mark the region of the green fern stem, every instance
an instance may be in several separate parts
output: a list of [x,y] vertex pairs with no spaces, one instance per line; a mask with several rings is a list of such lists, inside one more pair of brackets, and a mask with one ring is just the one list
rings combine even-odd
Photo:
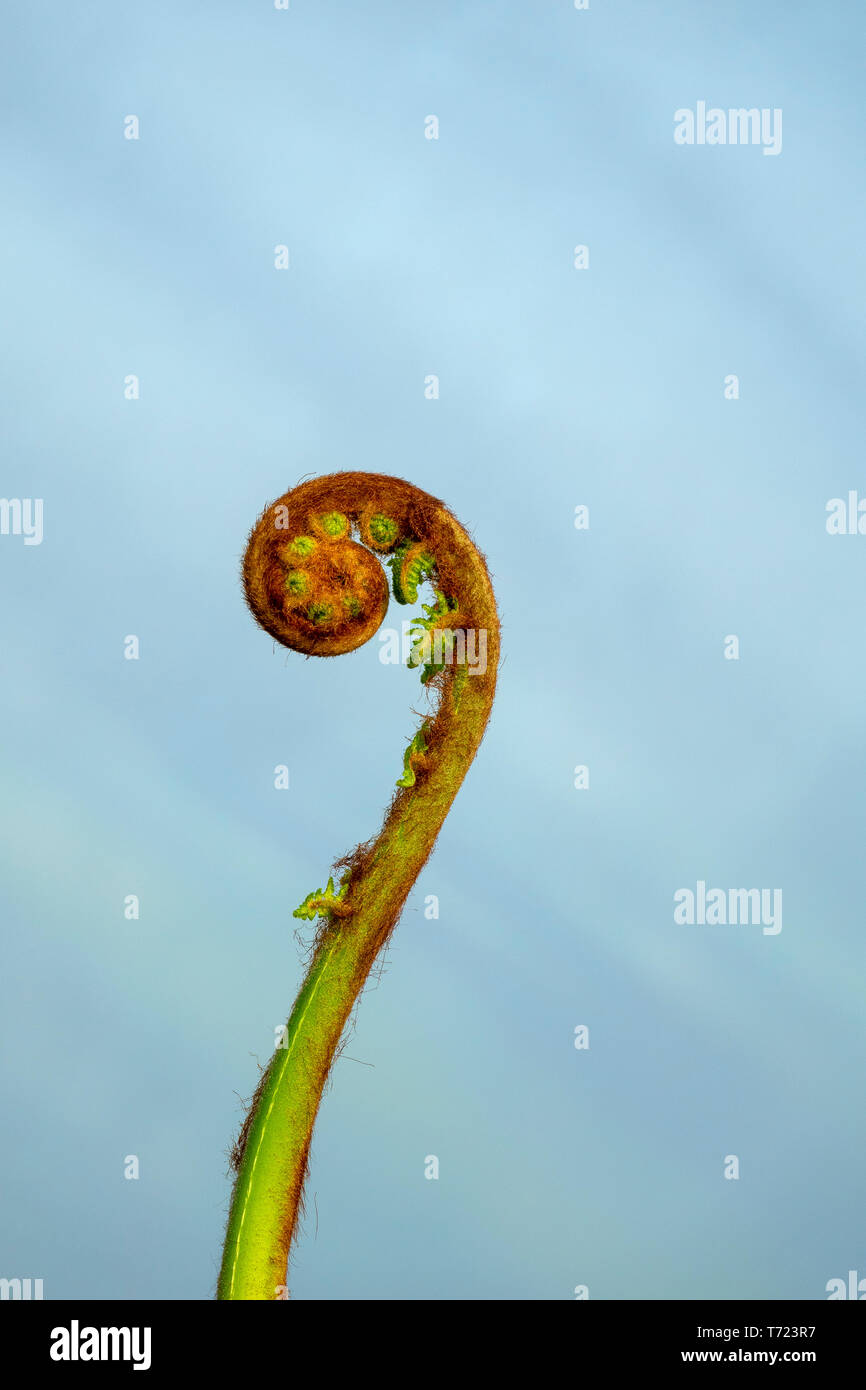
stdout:
[[[402,480],[374,474],[344,473],[306,483],[267,509],[251,535],[244,572],[247,600],[258,621],[284,644],[316,654],[335,655],[358,644],[358,628],[377,628],[369,597],[377,582],[364,559],[328,547],[365,548],[364,554],[398,551],[391,569],[399,567],[401,546],[411,568],[402,583],[395,573],[394,591],[401,601],[415,601],[418,583],[430,578],[468,626],[486,630],[487,669],[473,672],[446,664],[429,683],[439,697],[435,715],[427,717],[405,753],[403,773],[378,837],[346,857],[341,887],[309,895],[295,915],[318,918],[321,924],[308,972],[292,1009],[287,1029],[259,1085],[243,1132],[217,1294],[220,1300],[272,1300],[286,1297],[287,1263],[298,1220],[312,1132],[325,1085],[347,1023],[375,961],[394,928],[411,889],[432,848],[484,734],[495,690],[499,631],[494,597],[482,556],[445,505]],[[274,517],[281,504],[289,513],[288,530],[297,537],[316,531],[322,542],[299,560],[298,545],[286,547],[284,565],[314,564],[304,595],[293,595],[273,557],[286,537],[274,536]],[[329,625],[310,620],[308,594],[332,583],[334,567],[342,564],[357,594],[359,612],[348,616],[345,603]]]

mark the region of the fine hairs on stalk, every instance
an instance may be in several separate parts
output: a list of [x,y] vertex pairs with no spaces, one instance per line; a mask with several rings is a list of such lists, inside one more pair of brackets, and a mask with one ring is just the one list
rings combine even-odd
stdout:
[[[484,735],[493,702],[499,658],[499,624],[494,595],[484,558],[446,505],[403,479],[365,472],[341,472],[304,482],[265,508],[250,535],[243,562],[244,593],[249,609],[260,626],[282,645],[308,656],[334,657],[356,649],[376,633],[389,607],[389,587],[397,603],[422,606],[410,629],[413,639],[409,662],[432,697],[432,708],[394,766],[394,790],[378,834],[335,861],[326,885],[308,893],[293,915],[317,924],[305,976],[280,1043],[260,1079],[232,1156],[235,1178],[217,1295],[218,1299],[286,1299],[286,1268],[300,1213],[312,1132],[321,1098],[359,996],[395,926]],[[466,650],[478,651],[484,638],[484,667],[466,662]],[[335,821],[339,811],[339,782],[334,783]],[[424,603],[419,591],[429,585],[433,601]]]

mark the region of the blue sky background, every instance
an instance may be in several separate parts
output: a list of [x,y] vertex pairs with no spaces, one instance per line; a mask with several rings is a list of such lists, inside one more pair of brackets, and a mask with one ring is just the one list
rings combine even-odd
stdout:
[[[0,536],[0,692],[3,726],[0,1275],[44,1278],[46,1297],[204,1299],[214,1290],[229,1195],[226,1152],[303,973],[291,911],[339,855],[376,829],[420,707],[416,674],[378,662],[378,641],[332,664],[277,650],[243,608],[237,570],[248,530],[263,505],[305,476],[346,467],[398,473],[446,500],[487,553],[502,613],[505,656],[491,729],[408,905],[323,1105],[314,1140],[307,1221],[290,1276],[294,1298],[568,1299],[584,1283],[593,1298],[824,1298],[826,1281],[866,1267],[864,1151],[864,538],[826,534],[826,501],[866,487],[863,459],[863,30],[860,4],[542,3],[315,3],[57,4],[34,0],[7,15],[0,96],[3,119],[2,496],[44,498],[44,543]],[[673,111],[697,104],[783,108],[783,152],[674,145]],[[784,928],[676,926],[672,894],[701,880],[718,887],[782,888]],[[141,895],[140,921],[123,919],[126,894]],[[291,791],[272,788],[277,763],[290,766]],[[573,269],[574,244],[590,246],[590,269]],[[590,790],[573,789],[575,764],[590,766]],[[575,1025],[590,1026],[590,1051],[573,1049]],[[739,1155],[740,1181],[723,1180],[726,1154]],[[141,400],[124,400],[126,374],[140,376]],[[576,504],[590,506],[590,530],[574,531]],[[740,376],[740,400],[723,399],[726,374]],[[424,919],[425,894],[440,896],[440,920]],[[140,141],[122,138],[127,114],[139,115]],[[290,246],[291,270],[273,269],[278,243]],[[440,1157],[439,1182],[424,1180],[425,1155]],[[440,400],[423,398],[426,374],[440,376]],[[128,633],[141,641],[140,661],[122,659]],[[124,1155],[135,1153],[142,1176],[124,1181]],[[722,657],[729,633],[740,637],[740,661]]]

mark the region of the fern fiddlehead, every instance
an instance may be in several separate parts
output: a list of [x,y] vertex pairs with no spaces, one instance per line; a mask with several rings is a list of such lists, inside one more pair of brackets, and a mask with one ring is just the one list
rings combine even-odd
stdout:
[[481,742],[493,702],[499,654],[499,627],[494,594],[484,560],[465,530],[443,503],[402,479],[377,474],[345,471],[305,482],[266,508],[250,535],[243,566],[245,597],[255,619],[281,644],[308,655],[333,656],[356,649],[376,633],[388,608],[387,563],[396,600],[415,604],[421,583],[431,581],[436,599],[413,626],[411,666],[421,666],[421,682],[436,694],[436,705],[403,753],[403,770],[379,834],[336,863],[340,883],[309,893],[294,915],[319,922],[309,969],[293,1008],[284,1037],[262,1078],[233,1155],[236,1175],[217,1294],[218,1299],[271,1300],[284,1296],[288,1254],[298,1219],[311,1136],[321,1096],[345,1026],[373,964],[388,939]]

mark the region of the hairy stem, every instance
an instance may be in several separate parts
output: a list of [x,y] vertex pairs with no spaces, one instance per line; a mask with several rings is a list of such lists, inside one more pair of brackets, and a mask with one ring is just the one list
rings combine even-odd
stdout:
[[442,600],[421,629],[442,627],[448,619],[462,643],[432,649],[421,676],[438,700],[406,754],[404,771],[378,836],[338,862],[344,873],[338,895],[331,888],[310,895],[296,915],[318,916],[320,926],[309,970],[296,1000],[281,1047],[276,1050],[256,1094],[237,1149],[237,1170],[217,1298],[273,1300],[284,1296],[289,1249],[297,1223],[312,1132],[322,1093],[345,1027],[373,964],[394,928],[410,890],[426,860],[484,734],[495,690],[500,634],[493,591],[482,556],[445,505],[402,480],[373,474],[343,472],[302,485],[265,510],[251,536],[244,564],[245,595],[255,617],[278,641],[309,654],[334,655],[353,649],[375,632],[388,606],[375,572],[382,569],[378,557],[389,553],[395,595],[403,602],[417,599],[417,584],[429,579]]

